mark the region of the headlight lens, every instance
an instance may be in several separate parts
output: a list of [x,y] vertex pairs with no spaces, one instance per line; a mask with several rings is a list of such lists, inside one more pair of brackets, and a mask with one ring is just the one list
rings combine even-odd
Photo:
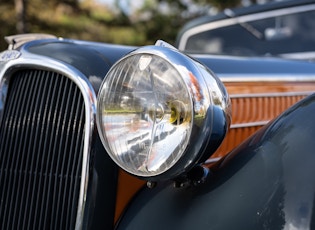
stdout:
[[173,170],[174,165],[180,164],[183,169],[197,158],[201,158],[198,153],[204,144],[198,145],[198,151],[194,147],[192,157],[187,157],[187,149],[192,140],[191,136],[196,126],[204,126],[203,121],[207,114],[211,99],[200,85],[194,73],[186,68],[193,62],[183,55],[174,50],[163,47],[148,47],[131,53],[116,63],[107,74],[100,89],[98,100],[97,124],[102,141],[111,158],[122,168],[128,172],[141,177],[154,177],[171,171],[171,178],[183,170]]

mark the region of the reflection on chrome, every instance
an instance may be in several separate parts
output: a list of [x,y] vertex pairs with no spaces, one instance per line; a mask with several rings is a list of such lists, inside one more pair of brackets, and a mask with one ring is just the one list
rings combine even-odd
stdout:
[[106,76],[100,88],[98,99],[98,108],[97,119],[100,135],[103,143],[111,158],[122,168],[132,174],[142,177],[151,178],[155,177],[166,178],[177,177],[186,170],[190,170],[201,159],[204,154],[213,154],[212,150],[207,152],[207,146],[211,142],[211,149],[216,149],[223,139],[230,122],[230,104],[228,95],[221,81],[209,70],[196,61],[172,48],[149,46],[135,50],[114,64]]

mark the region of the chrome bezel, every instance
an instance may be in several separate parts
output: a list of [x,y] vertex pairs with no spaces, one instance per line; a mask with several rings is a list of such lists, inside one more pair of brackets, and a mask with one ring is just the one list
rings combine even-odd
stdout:
[[3,108],[5,104],[6,94],[6,90],[1,90],[2,88],[7,88],[11,77],[13,73],[21,69],[30,68],[36,68],[44,70],[57,72],[71,79],[79,88],[83,96],[85,105],[85,117],[86,121],[84,129],[85,130],[84,139],[84,144],[82,166],[81,180],[77,213],[75,227],[75,229],[82,229],[87,193],[89,178],[89,167],[91,147],[92,137],[95,128],[96,100],[96,95],[92,86],[85,76],[78,70],[69,65],[44,56],[37,55],[29,53],[25,50],[22,50],[19,58],[13,60],[0,62],[0,91],[1,92],[0,99],[0,105],[4,105],[0,109],[0,122],[3,114]]
[[[163,59],[174,67],[180,75],[185,84],[190,95],[193,106],[192,117],[192,131],[193,135],[190,135],[189,143],[181,158],[169,169],[153,176],[135,175],[141,178],[148,180],[165,180],[175,178],[190,170],[203,156],[211,137],[212,128],[212,122],[216,122],[216,119],[220,119],[221,123],[223,117],[217,118],[213,116],[213,112],[214,108],[219,108],[224,117],[223,119],[225,123],[223,128],[224,136],[230,123],[230,101],[226,90],[221,81],[207,68],[191,58],[175,49],[161,46],[147,46],[138,49],[128,54],[113,65],[109,72],[112,72],[115,67],[116,69],[117,64],[134,55],[154,55]],[[114,161],[120,166],[122,165],[118,162],[111,156],[110,151],[106,146],[106,141],[101,131],[102,127],[100,114],[98,112],[96,116],[96,121],[100,137],[105,147]],[[190,78],[191,74],[195,77],[200,87],[200,91],[203,95],[203,100],[197,99],[198,95],[193,93],[195,89]],[[220,105],[213,101],[213,94],[221,95],[221,100]],[[126,171],[132,174],[128,169],[121,167]],[[210,92],[208,87],[213,87]],[[104,80],[100,90],[105,82]]]

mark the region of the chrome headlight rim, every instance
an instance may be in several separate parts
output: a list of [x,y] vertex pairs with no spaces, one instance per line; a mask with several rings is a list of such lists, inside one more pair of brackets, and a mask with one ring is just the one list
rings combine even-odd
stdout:
[[[151,174],[137,173],[127,168],[112,155],[111,150],[108,146],[107,141],[102,130],[101,116],[99,111],[102,101],[98,97],[97,109],[98,107],[97,118],[97,124],[99,133],[106,150],[117,165],[127,172],[140,178],[153,181],[162,180],[166,180],[178,177],[193,168],[195,164],[199,163],[208,147],[211,136],[212,128],[212,124],[216,118],[213,111],[215,107],[219,107],[220,111],[223,111],[225,117],[229,118],[228,110],[229,104],[229,98],[222,83],[210,70],[206,69],[200,70],[201,64],[176,50],[160,46],[148,46],[137,49],[123,57],[111,67],[108,73],[110,73],[116,69],[120,63],[136,55],[152,55],[162,59],[173,67],[178,72],[186,87],[190,97],[192,106],[191,115],[191,130],[189,136],[188,143],[181,155],[181,157],[169,168],[167,170]],[[218,106],[213,102],[212,93],[208,91],[209,83],[205,78],[210,77],[205,75],[210,75],[213,79],[210,84],[215,86],[217,91],[219,90],[223,96],[222,105]],[[107,78],[109,74],[107,74],[100,88],[100,92],[102,90]],[[223,132],[227,131],[228,124],[226,124],[224,128]],[[202,96],[203,98],[202,103],[200,97]],[[229,123],[228,118],[225,123]]]

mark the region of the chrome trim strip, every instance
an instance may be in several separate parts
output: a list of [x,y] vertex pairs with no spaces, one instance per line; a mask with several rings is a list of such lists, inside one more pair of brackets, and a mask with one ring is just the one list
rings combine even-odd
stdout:
[[218,157],[214,158],[210,158],[206,160],[203,164],[207,164],[214,163],[218,162],[222,157]]
[[[67,65],[49,58],[28,53],[23,53],[20,58],[6,62],[0,62],[0,89],[3,87],[7,87],[8,79],[10,77],[13,67],[19,69],[25,67],[29,67],[40,68],[45,70],[57,72],[71,79],[79,88],[83,96],[86,109],[85,110],[85,115],[86,121],[84,129],[85,133],[84,136],[84,143],[81,178],[82,178],[80,188],[78,206],[75,229],[82,229],[86,200],[89,177],[89,169],[88,167],[90,159],[91,141],[92,143],[92,134],[95,127],[96,107],[96,95],[91,84],[81,72],[69,65]],[[0,105],[4,102],[6,95],[2,95],[0,95]],[[0,107],[0,120],[3,112],[3,107]],[[2,101],[1,96],[4,97]],[[0,93],[3,93],[1,89]]]
[[300,96],[306,96],[311,94],[315,92],[311,91],[305,91],[303,92],[285,92],[267,93],[261,93],[251,94],[247,93],[245,94],[231,94],[230,96],[231,100],[233,98],[256,98],[260,97],[264,98],[269,97],[283,97]]
[[243,74],[222,74],[216,73],[217,75],[223,83],[228,82],[315,82],[315,73],[313,74],[296,74],[292,75],[288,74],[273,74],[275,73],[260,75],[262,74],[257,74],[253,73],[253,74],[249,73]]
[[242,16],[238,16],[234,18],[224,19],[219,21],[211,22],[192,28],[184,32],[180,41],[179,42],[178,49],[181,50],[185,50],[186,45],[189,38],[194,35],[205,31],[211,30],[222,27],[227,26],[249,22],[256,20],[273,17],[296,13],[304,12],[313,10],[315,9],[315,5],[314,4],[310,4],[308,5],[298,6],[285,8],[283,9],[272,10],[267,12],[256,13],[248,15]]
[[243,128],[252,127],[259,126],[263,126],[267,124],[270,120],[264,120],[266,121],[261,121],[253,122],[243,123],[231,124],[230,129]]
[[279,54],[280,57],[288,59],[298,59],[296,60],[314,59],[315,57],[315,52],[313,51],[309,51],[311,52],[301,52],[291,53],[287,53]]

